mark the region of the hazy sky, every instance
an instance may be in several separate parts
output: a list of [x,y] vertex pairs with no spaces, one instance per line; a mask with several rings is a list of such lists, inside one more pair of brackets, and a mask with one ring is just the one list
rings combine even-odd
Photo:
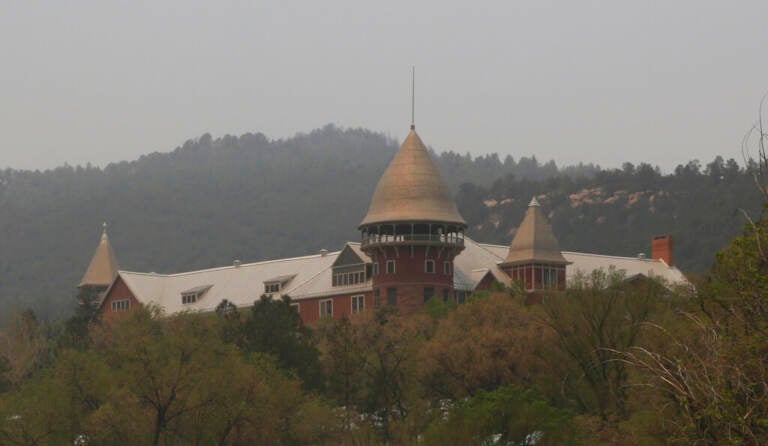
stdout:
[[331,123],[382,131],[400,139],[407,133],[410,117],[410,65],[416,65],[416,124],[424,141],[438,150],[537,156],[563,163],[589,161],[611,166],[646,160],[667,169],[696,157],[707,163],[717,154],[738,158],[741,137],[756,118],[759,99],[768,88],[768,1],[560,1],[526,0],[490,2],[470,1],[215,1],[25,1],[4,0],[0,5],[0,167],[47,168],[65,163],[102,165],[156,151],[167,151],[206,132],[216,136],[260,131],[273,138],[286,137]]

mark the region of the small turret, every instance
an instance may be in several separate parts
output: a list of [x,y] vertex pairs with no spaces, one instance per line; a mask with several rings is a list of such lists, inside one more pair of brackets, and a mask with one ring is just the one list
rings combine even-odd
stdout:
[[103,223],[103,230],[100,241],[96,249],[89,265],[78,287],[81,292],[86,291],[90,291],[98,294],[102,293],[110,286],[117,275],[119,266],[107,233],[107,222]]
[[527,291],[534,291],[544,289],[565,289],[565,266],[569,263],[562,255],[557,241],[537,199],[533,197],[529,205],[524,218],[513,239],[506,260],[499,266],[516,282],[522,283]]

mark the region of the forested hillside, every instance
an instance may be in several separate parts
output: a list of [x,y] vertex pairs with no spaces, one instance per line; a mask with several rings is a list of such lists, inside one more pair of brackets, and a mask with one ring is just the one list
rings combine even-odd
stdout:
[[[356,227],[365,213],[376,182],[400,143],[370,131],[329,126],[288,139],[272,141],[259,133],[213,139],[209,134],[187,142],[172,152],[147,155],[135,161],[112,164],[104,168],[66,166],[46,172],[6,170],[0,173],[0,311],[7,315],[9,307],[32,308],[43,318],[59,319],[68,316],[74,305],[74,290],[97,243],[102,220],[110,223],[110,235],[122,268],[143,271],[172,272],[223,265],[238,259],[247,262],[339,248],[345,241],[359,238]],[[558,169],[554,162],[540,164],[535,158],[501,159],[495,155],[476,158],[449,152],[435,158],[457,194],[460,211],[470,224],[469,235],[481,241],[508,243],[530,197],[538,194],[549,212],[563,249],[631,255],[648,250],[650,235],[670,231],[676,236],[679,264],[685,271],[700,271],[745,222],[738,207],[757,215],[760,202],[748,177],[734,162],[717,162],[700,169],[695,162],[679,168],[673,175],[663,176],[649,166],[607,172],[589,164]]]
[[685,273],[702,273],[710,267],[715,253],[721,250],[749,219],[758,220],[762,210],[760,195],[751,176],[732,159],[725,162],[720,156],[703,167],[697,160],[677,167],[673,174],[663,175],[648,163],[637,166],[627,163],[622,169],[604,170],[589,178],[574,178],[566,176],[555,176],[543,181],[534,181],[508,176],[497,181],[489,188],[463,184],[457,196],[459,206],[470,227],[470,234],[477,239],[492,243],[507,243],[514,235],[531,197],[535,196],[544,207],[563,250],[568,250],[627,256],[643,253],[650,255],[651,236],[671,233],[675,241],[675,262]]

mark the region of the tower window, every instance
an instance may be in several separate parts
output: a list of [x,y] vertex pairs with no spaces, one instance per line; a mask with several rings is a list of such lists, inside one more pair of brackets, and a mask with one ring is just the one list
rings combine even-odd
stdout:
[[358,296],[352,296],[351,299],[351,312],[354,314],[359,313],[363,311],[365,307],[365,297],[362,295]]
[[425,261],[425,272],[428,273],[434,273],[435,271],[435,264],[434,260],[429,259]]
[[449,296],[449,290],[447,289],[443,289],[443,300],[444,302],[448,302]]
[[387,288],[387,305],[392,306],[396,306],[397,304],[397,289],[395,288]]
[[374,306],[377,307],[381,306],[381,300],[380,291],[379,289],[375,289],[374,292]]
[[395,261],[393,260],[387,260],[386,263],[386,272],[389,274],[394,274],[395,272]]
[[435,293],[435,289],[431,287],[425,287],[424,290],[423,295],[424,303],[426,303],[433,297]]
[[379,274],[379,264],[380,263],[376,262],[374,263],[373,264],[372,271],[372,275],[374,276],[378,276]]
[[329,299],[325,300],[319,302],[320,310],[320,318],[333,318],[333,299]]
[[451,267],[452,265],[450,261],[446,261],[444,262],[443,263],[443,272],[446,276],[447,275],[451,274]]

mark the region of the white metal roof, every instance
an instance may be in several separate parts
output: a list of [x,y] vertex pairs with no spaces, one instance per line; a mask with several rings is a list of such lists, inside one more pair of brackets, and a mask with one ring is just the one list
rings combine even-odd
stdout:
[[[570,264],[566,266],[566,279],[570,282],[578,273],[589,274],[595,270],[602,269],[607,272],[612,268],[624,273],[628,277],[639,274],[649,277],[656,277],[674,285],[686,285],[690,283],[678,268],[668,266],[662,259],[651,259],[647,258],[612,256],[596,254],[563,251],[562,254]],[[479,244],[478,245],[498,258],[500,263],[506,258],[508,247],[503,245]]]
[[[296,275],[280,293],[294,296],[293,291],[332,265],[340,252],[260,262],[174,274],[152,274],[120,271],[119,274],[136,298],[143,303],[152,303],[162,307],[167,314],[185,311],[213,311],[220,302],[225,299],[240,307],[251,306],[264,292],[264,282],[268,282],[277,277]],[[198,302],[182,304],[181,293],[185,291],[203,285],[213,285]],[[331,283],[329,278],[328,283],[329,288]]]
[[[332,287],[332,266],[342,251],[252,263],[174,274],[163,274],[120,271],[119,275],[137,299],[144,304],[151,303],[161,306],[167,314],[185,311],[213,311],[222,300],[226,299],[239,307],[250,307],[264,292],[264,283],[280,278],[292,277],[280,294],[290,295],[293,300],[298,300],[341,294],[364,293],[372,289],[370,280],[361,284],[338,287]],[[672,284],[688,284],[687,280],[677,268],[668,266],[663,260],[645,259],[570,252],[562,252],[565,259],[572,263],[566,266],[566,274],[569,281],[579,272],[587,274],[601,268],[607,271],[612,267],[630,276],[641,274],[651,277],[658,277]],[[476,243],[473,239],[465,238],[465,248],[456,258],[454,264],[454,287],[458,290],[472,291],[489,271],[501,283],[510,284],[510,279],[499,267],[508,254],[508,246]],[[182,304],[181,293],[209,286],[208,291],[196,303]],[[364,259],[370,260],[360,249],[359,244],[350,242],[348,246]]]

